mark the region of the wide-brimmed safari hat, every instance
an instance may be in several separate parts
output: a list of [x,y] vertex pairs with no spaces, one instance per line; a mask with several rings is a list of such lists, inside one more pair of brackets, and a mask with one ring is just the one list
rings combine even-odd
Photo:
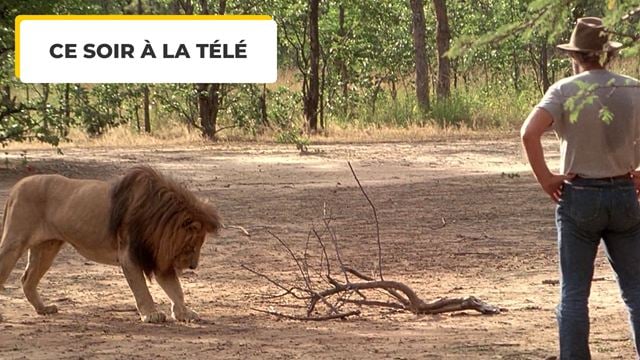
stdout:
[[605,30],[604,24],[600,18],[594,17],[584,17],[578,19],[575,27],[572,33],[569,43],[557,45],[558,48],[563,50],[570,51],[596,53],[613,51],[622,47],[621,43],[613,41],[609,41],[609,37]]

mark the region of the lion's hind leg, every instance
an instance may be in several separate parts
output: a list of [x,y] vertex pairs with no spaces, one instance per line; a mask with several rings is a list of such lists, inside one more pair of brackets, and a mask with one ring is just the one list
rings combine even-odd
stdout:
[[2,290],[4,284],[10,275],[18,260],[23,253],[26,249],[26,241],[7,241],[6,236],[0,244],[0,290]]
[[55,305],[45,305],[42,300],[37,290],[38,283],[51,266],[55,257],[65,242],[57,240],[49,240],[34,246],[29,249],[28,262],[24,273],[21,279],[24,293],[26,297],[35,309],[38,314],[44,315],[57,313],[58,309]]

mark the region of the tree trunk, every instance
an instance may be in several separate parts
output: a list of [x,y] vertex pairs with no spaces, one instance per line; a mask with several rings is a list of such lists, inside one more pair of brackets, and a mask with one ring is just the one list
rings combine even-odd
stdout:
[[[193,85],[197,91],[197,100],[200,122],[200,126],[203,137],[209,140],[215,140],[217,131],[217,118],[222,102],[222,97],[221,93],[222,85],[218,83],[201,83]],[[206,15],[210,14],[207,0],[200,0],[200,5],[202,14]],[[218,6],[218,14],[223,15],[226,10],[226,0],[220,0]],[[191,6],[188,10],[193,14],[193,9]]]
[[[343,114],[347,114],[349,110],[348,91],[348,81],[349,81],[347,68],[345,60],[345,56],[342,54],[338,54],[338,67],[340,75],[340,80],[342,88]],[[346,40],[346,30],[344,26],[345,14],[344,4],[339,4],[339,24],[338,35],[344,43]]]
[[136,104],[134,107],[135,112],[135,116],[136,126],[138,134],[141,132],[141,127],[139,115],[139,105]]
[[451,37],[447,13],[446,2],[445,0],[433,0],[437,22],[437,27],[436,38],[438,57],[438,71],[437,94],[439,98],[448,98],[450,95],[450,73],[451,71],[450,60],[446,55],[446,53],[449,49]]
[[518,93],[520,92],[520,73],[519,64],[516,51],[514,50],[512,54],[513,72],[513,82],[515,91]]
[[[142,89],[143,91],[143,101],[144,123],[144,129],[147,134],[151,133],[150,114],[150,109],[149,88],[148,84],[144,84]],[[143,9],[142,0],[138,0],[137,5],[137,9],[139,15],[144,13]],[[140,129],[139,124],[139,119],[138,122],[138,130]]]
[[319,0],[309,0],[309,28],[310,52],[309,85],[308,90],[305,95],[304,104],[304,110],[305,116],[308,126],[309,132],[316,132],[318,127],[319,86],[319,67],[320,49],[318,23],[319,11]]
[[262,92],[259,99],[260,105],[261,121],[263,125],[263,126],[271,128],[268,118],[267,109],[267,91],[266,84],[263,84],[262,91]]
[[221,84],[216,83],[212,84],[197,84],[198,94],[198,102],[200,118],[200,125],[204,137],[210,140],[215,140],[217,124],[217,116],[219,112],[221,99],[220,92],[221,88]]
[[414,53],[416,72],[416,94],[419,106],[422,111],[426,111],[430,108],[429,97],[428,70],[426,48],[426,33],[423,2],[422,0],[410,0],[412,15],[412,31],[414,47]]
[[151,133],[150,114],[150,105],[149,92],[149,88],[147,84],[143,85],[143,100],[144,122],[144,128],[146,133]]
[[550,86],[550,82],[548,72],[548,48],[547,44],[544,39],[541,44],[540,58],[539,62],[540,70],[540,75],[542,83],[542,92],[546,94],[546,92]]
[[64,113],[66,124],[70,124],[70,85],[68,82],[66,85],[65,83],[64,98]]
[[46,83],[48,84],[42,84],[43,95],[42,96],[42,108],[43,128],[48,131],[49,125],[49,116],[47,112],[47,107],[49,98],[50,90],[50,84]]

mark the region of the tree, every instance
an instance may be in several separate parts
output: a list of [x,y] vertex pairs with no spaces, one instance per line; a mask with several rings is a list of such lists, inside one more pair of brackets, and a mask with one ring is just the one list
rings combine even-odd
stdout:
[[437,93],[438,97],[448,98],[450,94],[450,61],[447,55],[449,49],[451,37],[449,27],[449,23],[447,13],[446,0],[433,0],[433,4],[435,9],[437,24],[436,40],[438,56],[438,72]]
[[428,110],[430,106],[429,100],[428,69],[426,49],[426,33],[423,0],[410,0],[412,15],[412,31],[414,47],[415,70],[416,76],[416,94],[419,105],[422,111]]
[[319,31],[318,26],[319,0],[309,0],[308,4],[309,20],[309,37],[310,49],[309,72],[309,87],[304,98],[304,111],[309,131],[316,132],[318,125],[319,86],[319,70],[320,50]]

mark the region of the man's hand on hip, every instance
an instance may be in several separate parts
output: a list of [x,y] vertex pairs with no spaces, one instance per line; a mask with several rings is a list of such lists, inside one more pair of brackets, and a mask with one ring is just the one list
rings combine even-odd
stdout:
[[[538,180],[544,191],[551,197],[554,202],[559,203],[562,193],[564,182],[568,180],[572,180],[576,175],[574,174],[560,175],[554,174],[550,174],[550,176]],[[640,177],[640,171],[638,175]]]

